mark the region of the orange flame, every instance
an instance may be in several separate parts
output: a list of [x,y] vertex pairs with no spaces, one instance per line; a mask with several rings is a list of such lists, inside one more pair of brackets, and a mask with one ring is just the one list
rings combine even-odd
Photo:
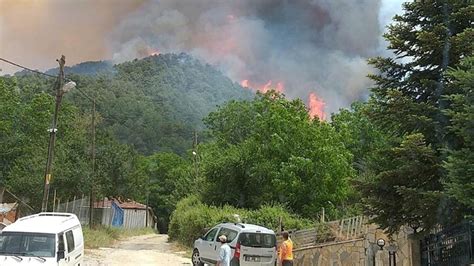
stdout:
[[313,92],[309,94],[308,107],[308,111],[311,118],[313,118],[318,117],[321,121],[326,119],[326,115],[324,111],[325,106],[326,104],[323,100],[323,99],[318,97],[315,93],[314,94]]
[[155,49],[151,47],[147,47],[146,51],[148,56],[156,56],[160,54],[160,51],[157,49]]
[[274,90],[280,93],[283,93],[285,89],[284,86],[283,82],[277,82],[275,86],[272,86],[273,83],[270,79],[267,83],[263,84],[258,84],[252,83],[247,79],[241,81],[241,86],[245,88],[249,88],[257,90],[263,93],[265,93],[271,90]]

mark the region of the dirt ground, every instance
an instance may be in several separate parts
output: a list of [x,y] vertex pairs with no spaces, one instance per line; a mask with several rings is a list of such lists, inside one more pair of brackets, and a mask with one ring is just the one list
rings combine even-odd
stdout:
[[121,241],[111,248],[101,248],[92,250],[86,249],[85,252],[85,256],[84,265],[92,266],[133,265],[162,265],[171,266],[192,265],[190,258],[183,257],[185,252],[176,252],[168,241],[168,235],[162,235],[152,234],[128,238],[128,239]]

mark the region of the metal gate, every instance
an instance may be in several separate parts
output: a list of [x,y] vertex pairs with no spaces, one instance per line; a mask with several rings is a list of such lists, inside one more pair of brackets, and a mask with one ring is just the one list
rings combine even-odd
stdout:
[[114,202],[116,201],[112,201],[111,208],[112,206],[113,212],[112,226],[117,227],[121,227],[123,226],[124,218],[124,211],[119,205]]
[[421,266],[441,266],[464,265],[469,265],[470,263],[474,263],[474,248],[473,244],[474,234],[474,221],[469,221],[445,229],[435,234],[431,234],[423,239],[421,242]]

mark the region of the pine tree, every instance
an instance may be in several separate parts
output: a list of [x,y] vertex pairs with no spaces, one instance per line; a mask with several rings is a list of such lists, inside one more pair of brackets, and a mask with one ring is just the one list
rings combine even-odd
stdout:
[[459,141],[449,149],[449,155],[444,166],[447,170],[447,178],[445,183],[448,195],[454,198],[468,209],[466,213],[474,214],[474,57],[471,56],[462,61],[459,68],[450,70],[448,76],[452,81],[449,86],[454,90],[458,90],[458,92],[447,97],[451,107],[445,112],[450,117],[452,122],[449,130],[459,138]]
[[[393,24],[388,27],[388,32],[384,36],[389,43],[388,49],[394,52],[395,58],[374,58],[368,61],[378,70],[378,74],[368,75],[375,83],[370,100],[371,118],[380,126],[393,135],[393,148],[381,153],[382,157],[392,158],[375,171],[376,178],[361,185],[364,191],[371,193],[367,198],[369,214],[378,216],[377,222],[391,233],[398,231],[400,226],[409,223],[419,224],[423,229],[429,230],[434,224],[456,222],[461,218],[458,204],[444,195],[442,182],[447,175],[441,166],[446,157],[445,149],[459,141],[459,137],[449,130],[450,122],[445,110],[450,108],[451,103],[445,96],[459,92],[458,88],[446,86],[447,80],[445,75],[448,68],[457,66],[462,58],[472,55],[474,48],[474,30],[472,26],[474,15],[474,6],[472,1],[454,0],[424,0],[404,4],[404,14],[395,16]],[[422,151],[410,161],[407,153],[396,151]],[[418,168],[432,170],[412,173],[403,169],[414,171]],[[451,217],[445,221],[441,217]]]

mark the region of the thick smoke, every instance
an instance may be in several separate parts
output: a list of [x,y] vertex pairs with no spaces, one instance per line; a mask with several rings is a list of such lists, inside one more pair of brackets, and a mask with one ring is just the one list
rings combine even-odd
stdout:
[[379,21],[380,0],[335,1],[331,0],[238,0],[231,1],[211,0],[192,1],[161,0],[148,2],[120,23],[111,34],[110,41],[114,60],[118,62],[144,56],[151,51],[168,52],[188,52],[207,62],[218,66],[223,72],[236,81],[249,80],[251,84],[265,84],[270,80],[284,83],[286,96],[298,97],[306,101],[310,92],[315,92],[326,101],[327,111],[333,112],[366,95],[370,82],[365,76],[372,71],[365,61],[368,57],[376,55],[379,48],[381,29]]
[[[63,54],[66,56],[66,64],[71,65],[92,60],[102,60],[110,57],[105,38],[121,20],[147,0],[17,0],[0,0],[0,56],[16,62],[36,69],[45,70],[58,66],[55,60]],[[11,74],[21,69],[0,62],[1,74]]]

